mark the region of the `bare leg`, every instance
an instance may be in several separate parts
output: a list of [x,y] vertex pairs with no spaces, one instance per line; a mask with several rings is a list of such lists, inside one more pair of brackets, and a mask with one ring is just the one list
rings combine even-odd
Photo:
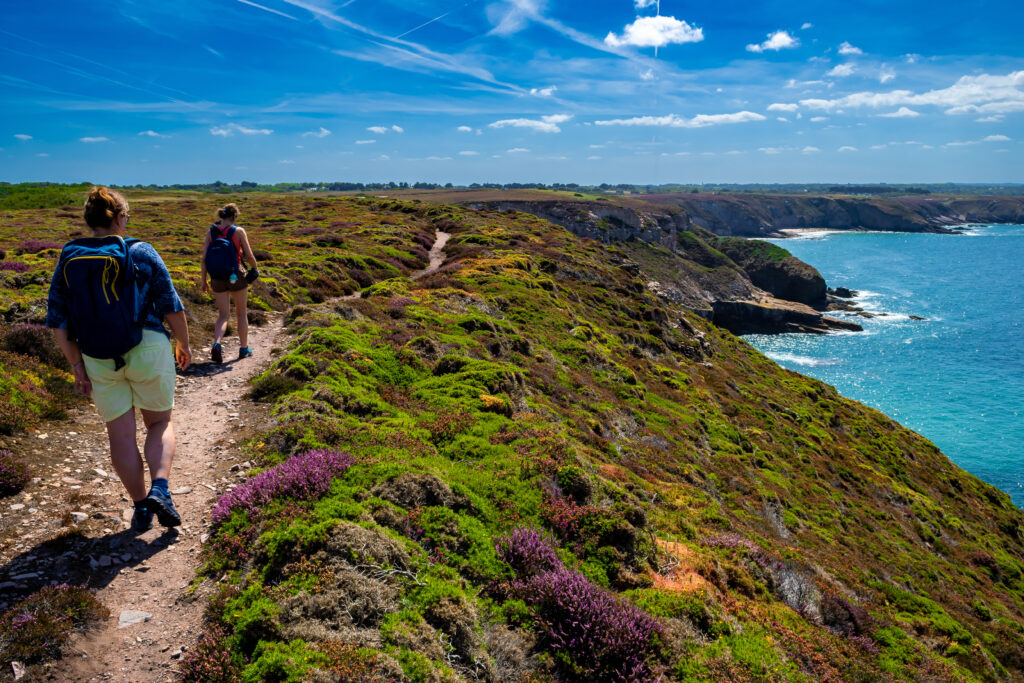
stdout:
[[144,499],[147,493],[141,456],[139,452],[136,440],[136,422],[134,409],[129,409],[126,413],[115,419],[106,423],[111,453],[112,465],[133,501],[138,501]]
[[176,442],[171,414],[172,410],[162,411],[152,411],[141,409],[143,420],[147,430],[147,434],[144,448],[145,458],[149,468],[152,479],[169,478]]
[[229,292],[215,292],[214,295],[218,310],[218,316],[215,324],[214,335],[214,343],[219,343],[224,335],[230,315],[230,299]]
[[239,341],[240,347],[248,347],[247,332],[248,332],[247,313],[247,289],[235,292],[231,292],[231,298],[235,305]]

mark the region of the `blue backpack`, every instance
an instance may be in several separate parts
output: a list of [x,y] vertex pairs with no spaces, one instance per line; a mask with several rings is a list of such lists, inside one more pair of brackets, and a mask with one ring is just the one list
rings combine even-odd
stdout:
[[210,241],[205,252],[205,260],[207,272],[212,279],[227,280],[239,271],[239,261],[237,248],[232,241],[236,226],[231,226],[225,235],[220,235],[216,225],[212,225],[210,229]]
[[114,235],[101,238],[82,238],[71,241],[63,247],[58,268],[69,295],[69,337],[76,339],[82,352],[94,358],[115,360],[115,370],[124,366],[123,356],[142,341],[142,327],[137,317],[138,273],[131,256],[130,246],[140,240],[130,238],[123,240]]

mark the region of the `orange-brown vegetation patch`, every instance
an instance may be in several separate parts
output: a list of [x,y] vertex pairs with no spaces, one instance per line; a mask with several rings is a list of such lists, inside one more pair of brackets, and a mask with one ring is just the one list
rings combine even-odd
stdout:
[[649,570],[654,587],[661,590],[677,593],[683,593],[696,592],[709,587],[708,583],[697,571],[697,557],[691,549],[680,543],[656,539],[658,549],[673,558],[675,566],[661,573]]

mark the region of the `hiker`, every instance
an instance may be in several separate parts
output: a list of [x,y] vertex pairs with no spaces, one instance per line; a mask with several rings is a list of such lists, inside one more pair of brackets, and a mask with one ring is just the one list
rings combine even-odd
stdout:
[[[247,287],[259,277],[256,261],[244,229],[234,224],[239,214],[238,205],[231,203],[218,210],[219,219],[210,228],[205,237],[201,267],[200,284],[202,292],[207,293],[211,288],[218,307],[218,315],[215,325],[211,359],[216,363],[223,363],[223,351],[221,343],[230,315],[230,302],[235,305],[239,345],[238,360],[253,356],[252,349],[248,346]],[[242,256],[250,268],[243,274],[241,267]]]
[[[192,361],[186,315],[163,260],[150,244],[126,237],[130,208],[124,197],[106,187],[92,187],[84,207],[84,217],[94,236],[72,240],[65,245],[50,285],[46,326],[54,329],[56,340],[74,375],[76,393],[91,396],[107,428],[112,465],[135,505],[130,527],[141,533],[151,528],[154,513],[164,527],[179,526],[180,519],[169,494],[168,481],[176,444],[172,419],[175,383],[175,360],[183,371]],[[147,431],[143,454],[150,473],[151,486],[147,493],[142,455],[137,447],[135,408],[139,408]],[[177,343],[173,354],[164,321],[169,324]]]

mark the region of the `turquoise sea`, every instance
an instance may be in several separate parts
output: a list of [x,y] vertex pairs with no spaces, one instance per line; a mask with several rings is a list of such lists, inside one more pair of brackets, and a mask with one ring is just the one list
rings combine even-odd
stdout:
[[831,287],[843,286],[859,292],[856,302],[878,318],[850,318],[863,324],[865,332],[824,335],[752,335],[744,338],[782,366],[830,383],[844,395],[878,409],[934,442],[954,463],[1008,493],[1018,507],[1024,507],[1024,287],[1024,225],[971,227],[962,235],[848,232],[818,232],[782,240],[770,240],[818,269]]

